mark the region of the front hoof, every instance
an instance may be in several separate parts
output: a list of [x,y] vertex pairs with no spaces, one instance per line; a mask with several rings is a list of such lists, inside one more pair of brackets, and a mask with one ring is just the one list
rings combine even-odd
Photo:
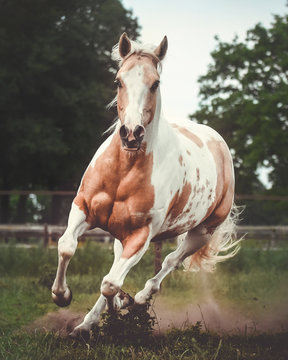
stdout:
[[122,302],[122,306],[120,307],[124,308],[134,305],[134,298],[132,297],[127,293],[126,293],[120,289],[119,294],[119,298],[120,298]]
[[52,292],[52,298],[55,304],[59,306],[60,307],[65,307],[69,305],[71,303],[72,299],[72,291],[68,288],[67,288],[64,294],[58,295],[57,295]]
[[82,328],[75,328],[69,335],[70,338],[77,340],[85,340],[83,341],[88,342],[90,338],[90,331]]

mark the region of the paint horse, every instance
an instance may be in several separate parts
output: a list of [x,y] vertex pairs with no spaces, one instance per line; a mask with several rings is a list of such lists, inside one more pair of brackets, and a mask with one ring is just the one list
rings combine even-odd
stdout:
[[[99,322],[100,315],[108,304],[118,308],[125,307],[129,301],[128,297],[121,289],[125,278],[130,269],[139,262],[151,242],[178,236],[178,247],[166,257],[158,274],[146,282],[144,289],[136,294],[135,303],[142,304],[158,291],[163,278],[185,260],[188,267],[202,267],[207,270],[211,270],[217,261],[231,257],[237,252],[238,242],[232,237],[233,229],[232,207],[234,195],[234,175],[232,161],[228,147],[220,135],[209,127],[188,121],[181,123],[170,123],[161,116],[160,75],[161,63],[166,54],[168,44],[166,36],[157,48],[153,48],[131,41],[125,33],[120,37],[119,43],[113,48],[112,59],[119,61],[119,70],[116,77],[118,118],[112,133],[96,152],[83,177],[70,211],[67,230],[59,240],[58,248],[59,260],[57,273],[52,289],[52,296],[55,303],[60,306],[67,306],[71,302],[72,294],[66,282],[66,272],[68,264],[77,247],[77,238],[87,230],[98,227],[110,232],[115,238],[114,249],[114,261],[110,271],[103,279],[101,286],[101,295],[92,309],[85,317],[82,323],[73,330],[72,336],[90,332],[92,326]],[[226,250],[226,255],[217,255]]]

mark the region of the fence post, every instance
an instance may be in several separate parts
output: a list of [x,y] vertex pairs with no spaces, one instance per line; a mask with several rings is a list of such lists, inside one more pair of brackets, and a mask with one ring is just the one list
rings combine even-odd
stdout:
[[48,247],[49,241],[49,239],[48,226],[46,222],[44,225],[44,244],[43,242],[44,248]]
[[162,241],[158,241],[154,243],[154,275],[155,275],[161,270],[162,258]]

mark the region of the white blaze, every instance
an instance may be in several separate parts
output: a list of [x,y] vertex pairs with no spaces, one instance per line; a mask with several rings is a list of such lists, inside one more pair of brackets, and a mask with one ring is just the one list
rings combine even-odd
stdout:
[[122,79],[125,84],[127,91],[128,100],[128,104],[125,111],[124,123],[128,128],[133,129],[138,125],[143,125],[143,114],[148,90],[148,86],[143,82],[144,76],[144,66],[137,65],[130,70],[122,73]]

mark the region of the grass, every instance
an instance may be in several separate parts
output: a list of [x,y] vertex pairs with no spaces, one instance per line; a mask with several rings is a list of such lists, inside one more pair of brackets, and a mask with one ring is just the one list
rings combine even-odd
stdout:
[[[218,335],[202,330],[199,323],[182,330],[175,329],[160,336],[149,337],[149,341],[144,342],[140,332],[135,343],[126,343],[123,339],[117,343],[114,338],[109,344],[107,338],[96,334],[88,343],[64,338],[53,332],[39,333],[27,332],[25,326],[40,316],[57,309],[50,299],[50,287],[55,274],[57,263],[57,249],[46,249],[38,248],[24,249],[13,246],[0,246],[0,359],[10,360],[21,359],[119,359],[207,359],[212,360],[221,359],[240,359],[283,360],[288,358],[287,342],[288,338],[287,332],[249,336],[245,335]],[[288,267],[287,257],[288,253],[287,247],[262,251],[252,242],[246,242],[241,251],[235,258],[220,265],[215,273],[206,275],[185,273],[179,269],[164,280],[161,297],[173,310],[192,302],[196,303],[204,301],[208,291],[219,302],[235,306],[249,314],[260,313],[287,303],[288,295],[287,283]],[[102,278],[109,271],[113,258],[112,247],[90,243],[86,247],[79,249],[69,265],[68,282],[73,291],[74,299],[70,307],[72,311],[85,312],[94,305]],[[145,257],[128,275],[123,289],[133,295],[142,287],[147,279],[153,275],[153,249]],[[166,245],[163,250],[164,255],[170,250],[170,246]],[[120,325],[119,333],[124,330]],[[130,321],[128,327],[134,327]],[[181,291],[181,296],[174,295]],[[122,320],[124,326],[126,320]]]
[[67,360],[75,359],[79,360],[90,359],[107,359],[111,360],[130,359],[139,359],[170,360],[179,359],[212,360],[221,359],[238,360],[242,359],[269,360],[286,360],[288,355],[287,342],[287,333],[271,335],[261,335],[249,337],[231,336],[220,336],[202,332],[199,327],[196,325],[185,330],[173,330],[164,336],[154,338],[149,345],[141,345],[135,346],[110,343],[107,344],[95,339],[87,343],[80,341],[75,341],[68,338],[62,338],[58,335],[49,332],[45,333],[26,334],[22,332],[13,334],[9,336],[2,336],[0,342],[0,358],[7,360],[28,360],[35,359],[40,360],[44,359]]

